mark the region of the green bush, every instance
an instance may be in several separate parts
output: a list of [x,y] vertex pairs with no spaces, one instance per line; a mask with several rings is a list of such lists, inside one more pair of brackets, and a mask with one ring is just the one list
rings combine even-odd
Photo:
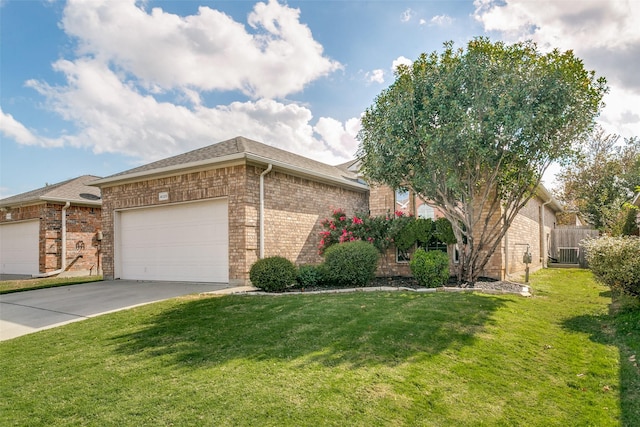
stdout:
[[310,288],[321,285],[322,281],[322,274],[323,270],[322,266],[318,265],[301,265],[298,269],[296,280],[296,287],[301,288]]
[[588,239],[582,242],[586,252],[586,259],[589,266],[597,280],[617,291],[640,297],[640,238],[631,236],[622,237],[603,237],[596,239]]
[[323,278],[332,285],[345,286],[366,286],[375,276],[379,254],[376,248],[371,244],[361,241],[354,241],[331,246],[324,253],[325,258]]
[[443,286],[449,280],[449,258],[446,253],[439,251],[426,251],[420,248],[414,253],[410,263],[410,267],[412,274],[421,286],[430,287],[434,287]]
[[435,224],[431,219],[415,218],[408,218],[409,220],[394,238],[394,243],[397,248],[405,251],[413,247],[416,243],[421,244],[425,244],[432,238],[435,226]]
[[296,280],[297,270],[294,264],[285,258],[278,256],[274,256],[261,259],[252,265],[249,276],[252,283],[256,287],[265,291],[272,292],[282,291],[293,284]]

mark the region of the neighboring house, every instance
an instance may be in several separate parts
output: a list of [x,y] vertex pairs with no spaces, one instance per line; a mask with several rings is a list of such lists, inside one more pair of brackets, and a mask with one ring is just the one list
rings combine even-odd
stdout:
[[[226,282],[235,285],[247,283],[250,266],[262,256],[283,256],[298,264],[314,264],[323,261],[318,252],[322,219],[330,217],[335,208],[343,209],[348,216],[357,213],[380,215],[400,210],[415,215],[436,219],[441,215],[438,210],[406,193],[400,195],[386,187],[370,187],[358,176],[358,161],[332,166],[241,137],[232,139],[97,180],[91,184],[101,188],[103,216],[103,267],[105,279],[114,279]],[[555,225],[555,214],[561,208],[541,186],[537,195],[523,210],[492,260],[485,274],[500,279],[523,270],[522,256],[526,247],[517,244],[528,243],[533,256],[532,269],[539,268],[546,259],[549,230]],[[408,264],[391,251],[383,259],[378,273],[382,275],[410,275]],[[455,260],[455,247],[451,247],[452,264]]]
[[[539,185],[536,189],[536,194],[519,213],[512,223],[507,233],[490,259],[482,275],[490,278],[502,280],[522,275],[527,267],[523,260],[527,249],[531,255],[530,271],[532,272],[546,265],[550,244],[551,230],[556,227],[556,214],[562,211],[562,207],[543,186]],[[444,216],[436,207],[432,207],[412,194],[401,191],[394,191],[388,187],[372,187],[370,191],[370,207],[371,215],[383,215],[388,212],[401,211],[406,214],[434,219]],[[410,275],[410,270],[407,261],[394,250],[390,250],[384,257],[381,267],[385,275]],[[447,250],[451,257],[451,272],[455,271],[458,255],[458,248],[454,246],[447,248],[443,246],[436,250]]]
[[342,208],[349,214],[368,211],[368,188],[348,166],[331,166],[241,137],[232,139],[133,169],[91,183],[101,188],[103,203],[103,266],[105,278],[216,282],[227,282],[233,285],[247,283],[250,266],[261,256],[281,255],[298,264],[319,263],[318,246],[322,220],[331,215],[333,209]]
[[44,187],[0,200],[0,274],[36,275],[51,275],[63,273],[71,275],[83,275],[98,274],[101,268],[100,261],[101,199],[99,189],[86,184],[99,178],[91,175],[85,175],[77,178]]

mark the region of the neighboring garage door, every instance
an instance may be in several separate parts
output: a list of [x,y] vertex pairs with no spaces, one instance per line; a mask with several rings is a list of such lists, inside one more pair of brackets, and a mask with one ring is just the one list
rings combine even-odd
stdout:
[[15,223],[6,223],[0,225],[0,273],[5,274],[35,274],[39,273],[39,220]]
[[228,211],[226,198],[212,201],[198,202],[123,211],[119,213],[118,239],[116,243],[116,276],[122,279],[211,282],[228,282]]

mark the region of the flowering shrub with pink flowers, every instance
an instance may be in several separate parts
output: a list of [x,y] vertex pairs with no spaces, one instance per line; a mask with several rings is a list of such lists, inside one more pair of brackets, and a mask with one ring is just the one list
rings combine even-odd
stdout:
[[336,209],[329,218],[324,219],[321,223],[324,229],[320,234],[321,240],[319,246],[319,250],[322,255],[327,248],[335,244],[360,240],[371,243],[382,254],[393,244],[405,250],[417,242],[422,243],[429,241],[434,236],[447,243],[453,243],[450,239],[442,240],[436,229],[436,223],[449,222],[445,219],[440,219],[432,224],[432,220],[418,219],[399,211],[376,217],[360,214],[349,216],[341,209]]

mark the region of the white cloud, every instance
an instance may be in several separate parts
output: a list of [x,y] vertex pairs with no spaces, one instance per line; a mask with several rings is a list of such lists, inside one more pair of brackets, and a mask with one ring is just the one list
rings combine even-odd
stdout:
[[427,21],[423,18],[422,17],[419,21],[419,25],[426,25],[427,23]]
[[321,136],[324,141],[330,141],[334,142],[328,148],[333,152],[335,157],[348,160],[353,159],[357,150],[359,144],[356,137],[360,129],[360,120],[356,118],[352,118],[344,124],[334,119],[321,117],[314,128],[315,132]]
[[380,83],[380,84],[384,83],[384,70],[380,69],[376,69],[369,72],[368,71],[365,75],[365,79],[370,83]]
[[483,24],[486,30],[499,32],[506,41],[534,40],[543,51],[555,48],[574,51],[577,56],[584,60],[586,69],[594,69],[597,75],[606,77],[611,87],[611,93],[605,97],[606,106],[602,113],[601,122],[606,129],[624,136],[640,135],[640,119],[635,106],[640,105],[640,55],[640,2],[633,0],[533,1],[521,0],[475,0],[475,18]]
[[198,14],[184,17],[165,12],[159,8],[153,8],[150,13],[137,6],[135,0],[70,0],[65,8],[62,24],[67,33],[78,38],[80,55],[92,56],[136,76],[147,89],[154,87],[165,90],[183,88],[205,90],[239,90],[252,97],[282,97],[302,90],[306,84],[342,67],[339,63],[323,56],[323,47],[315,41],[308,27],[299,21],[300,11],[271,0],[267,3],[258,2],[248,17],[248,23],[253,31],[249,32],[246,27],[222,12],[203,6],[198,9]]
[[[352,158],[357,147],[355,136],[359,128],[359,119],[351,119],[344,123],[324,116],[315,122],[310,109],[298,104],[274,99],[299,91],[308,83],[339,68],[340,64],[323,56],[323,47],[314,40],[308,27],[299,22],[299,11],[273,1],[257,3],[247,19],[251,32],[221,12],[201,6],[197,15],[182,17],[154,8],[149,14],[132,0],[121,1],[99,0],[70,0],[65,9],[62,25],[66,32],[78,38],[77,58],[57,60],[52,67],[67,80],[61,85],[52,85],[44,81],[30,80],[25,83],[46,98],[45,106],[79,129],[73,134],[65,134],[56,139],[41,138],[11,116],[0,111],[0,131],[20,144],[82,147],[97,153],[118,153],[134,157],[144,162],[160,159],[240,135],[328,163],[340,163]],[[254,100],[214,106],[205,105],[203,93],[214,90],[233,92],[240,90]],[[370,78],[379,79],[376,69]]]
[[431,18],[430,23],[433,25],[437,26],[444,27],[448,26],[452,24],[453,20],[450,16],[446,15],[436,15]]
[[611,85],[609,93],[603,98],[606,106],[603,110],[598,120],[606,132],[618,134],[625,137],[640,136],[640,111],[638,107],[640,104],[640,94],[625,90],[615,85]]
[[401,65],[411,66],[413,62],[409,59],[403,56],[400,56],[392,62],[392,66],[391,69],[395,72],[396,69]]
[[27,128],[10,114],[3,112],[0,106],[0,133],[4,135],[6,138],[10,138],[23,145],[35,145],[45,147],[58,147],[63,145],[61,140],[45,138],[40,137]]
[[402,13],[401,20],[403,22],[409,22],[412,18],[414,14],[414,12],[412,9],[408,8]]
[[68,85],[53,87],[43,82],[29,81],[29,85],[47,98],[49,107],[68,121],[72,121],[80,129],[77,134],[64,136],[64,142],[70,146],[91,148],[96,153],[108,152],[125,154],[146,161],[153,161],[240,135],[267,143],[309,157],[330,163],[341,163],[354,155],[348,151],[354,143],[345,136],[350,134],[350,123],[345,124],[342,133],[334,129],[343,125],[333,119],[321,118],[315,128],[311,123],[313,117],[310,109],[294,104],[286,104],[273,100],[264,99],[247,102],[235,102],[228,105],[211,108],[197,104],[191,108],[166,102],[160,102],[150,95],[141,93],[131,82],[121,80],[119,75],[97,59],[85,58],[74,62],[63,60],[56,62],[54,68],[66,75]]

